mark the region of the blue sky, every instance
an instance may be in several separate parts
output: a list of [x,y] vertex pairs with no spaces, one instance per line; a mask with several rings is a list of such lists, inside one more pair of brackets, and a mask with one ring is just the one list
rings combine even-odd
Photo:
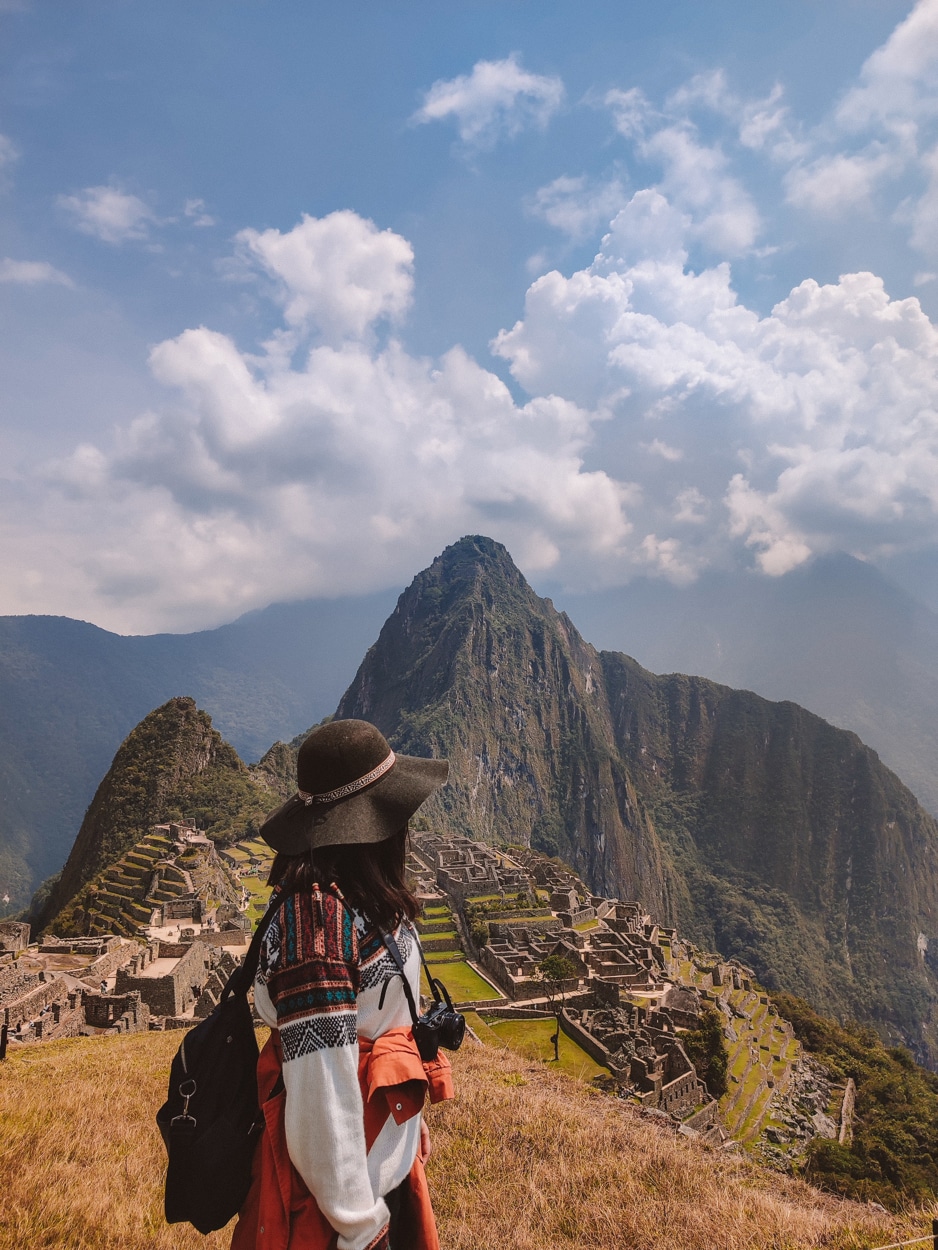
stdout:
[[938,466],[938,0],[762,3],[259,3],[6,3],[0,6],[0,437],[2,612],[62,612],[129,633],[210,626],[273,600],[350,593],[401,583],[462,532],[483,531],[506,542],[527,574],[580,590],[652,575],[685,584],[717,567],[779,577],[820,553],[844,549],[885,568],[930,567],[935,555]]

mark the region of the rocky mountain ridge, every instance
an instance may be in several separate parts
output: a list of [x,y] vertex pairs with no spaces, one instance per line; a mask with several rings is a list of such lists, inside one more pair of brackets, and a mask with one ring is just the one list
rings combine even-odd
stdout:
[[838,1014],[873,1021],[884,1037],[905,1042],[930,1063],[938,1061],[935,1026],[938,985],[928,957],[928,943],[938,938],[938,824],[857,736],[835,728],[793,703],[776,703],[696,677],[652,675],[624,654],[597,651],[582,639],[568,618],[532,591],[499,543],[471,536],[450,547],[405,590],[336,712],[373,720],[401,751],[450,757],[453,778],[426,813],[431,822],[489,840],[528,844],[570,860],[594,890],[645,899],[649,908],[702,945],[745,960],[769,986],[783,986]]

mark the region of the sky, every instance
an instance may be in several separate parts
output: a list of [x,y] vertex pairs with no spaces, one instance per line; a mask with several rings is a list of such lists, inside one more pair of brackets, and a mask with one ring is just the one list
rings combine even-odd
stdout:
[[529,578],[581,592],[654,576],[685,586],[714,570],[780,578],[826,552],[845,551],[914,582],[938,571],[938,0],[672,0],[364,0],[354,5],[305,0],[0,1],[0,613],[67,614],[126,634],[209,628],[269,602],[361,593],[404,584],[451,540],[478,531],[504,542]]

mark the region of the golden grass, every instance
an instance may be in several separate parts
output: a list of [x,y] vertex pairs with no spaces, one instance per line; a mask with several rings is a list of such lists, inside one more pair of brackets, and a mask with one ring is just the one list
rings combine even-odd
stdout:
[[[924,1232],[924,1218],[895,1219],[869,1209],[824,1197],[803,1184],[764,1172],[749,1162],[711,1152],[641,1120],[625,1106],[507,1050],[468,1044],[454,1057],[459,1098],[428,1112],[434,1143],[430,1177],[445,1250],[693,1250],[860,1250]],[[113,1038],[77,1039],[15,1050],[0,1068],[0,1250],[218,1250],[230,1241],[225,1231],[205,1238],[185,1226],[166,1227],[162,1219],[163,1148],[152,1119],[164,1093],[168,1066],[181,1034],[152,1033]]]

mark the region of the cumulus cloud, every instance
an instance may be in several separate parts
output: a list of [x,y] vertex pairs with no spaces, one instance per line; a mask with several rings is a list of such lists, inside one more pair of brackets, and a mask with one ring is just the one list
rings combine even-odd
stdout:
[[427,92],[422,106],[412,117],[418,123],[455,119],[461,143],[472,149],[491,149],[502,139],[515,137],[528,127],[543,128],[562,105],[565,93],[562,81],[557,77],[538,75],[524,69],[515,53],[502,61],[477,61],[470,74],[435,82]]
[[397,320],[410,305],[413,286],[413,252],[408,240],[389,230],[379,230],[373,223],[346,209],[318,219],[305,214],[299,224],[285,234],[274,228],[261,232],[247,228],[236,236],[243,256],[274,279],[289,327],[313,327],[331,342],[362,335],[379,319]]
[[877,197],[892,189],[894,220],[908,227],[911,245],[930,256],[937,254],[938,235],[932,223],[938,194],[935,189],[935,154],[938,141],[938,0],[921,0],[863,65],[857,83],[845,93],[830,117],[815,130],[790,169],[785,180],[787,200],[797,208],[832,217],[857,209],[872,211]]
[[146,239],[157,220],[151,208],[141,199],[115,185],[103,185],[86,188],[76,194],[59,196],[57,202],[70,218],[77,229],[113,246],[128,241]]
[[[719,559],[737,542],[751,548],[764,572],[779,575],[820,551],[843,549],[874,557],[890,549],[934,542],[938,522],[938,333],[915,299],[891,300],[881,279],[869,273],[852,274],[826,286],[806,279],[764,318],[738,302],[726,264],[694,274],[679,246],[683,219],[659,192],[643,190],[619,213],[593,265],[566,278],[556,271],[539,278],[528,291],[523,319],[495,339],[494,347],[529,394],[556,393],[589,411],[609,413],[621,446],[640,444],[655,455],[659,470],[642,478],[641,501],[629,511],[636,541],[662,574],[675,577]],[[689,536],[672,527],[706,515],[723,519]],[[621,465],[603,461],[613,477],[630,467],[625,455]]]
[[[752,251],[762,225],[754,199],[731,170],[731,161],[719,141],[704,141],[692,115],[699,107],[734,121],[737,129],[745,130],[749,147],[764,142],[768,133],[781,127],[783,110],[776,107],[770,118],[766,114],[766,101],[744,103],[729,91],[722,71],[697,77],[667,98],[662,109],[656,109],[639,88],[610,90],[603,98],[603,104],[611,113],[617,132],[627,140],[638,159],[661,170],[661,178],[648,189],[657,190],[685,214],[688,236],[729,257]],[[553,224],[562,225],[568,198],[575,213],[578,189],[581,200],[585,198],[573,179],[559,179],[537,193],[558,219],[555,223],[546,211],[540,214]]]
[[23,285],[53,284],[70,287],[74,285],[70,277],[47,262],[14,260],[10,258],[2,258],[0,262],[0,283],[11,283]]
[[[304,219],[287,234],[246,232],[240,241],[278,282],[288,338],[297,324],[339,322],[343,334],[316,338],[301,359],[276,336],[259,353],[244,352],[229,336],[205,327],[190,329],[153,347],[149,366],[175,400],[126,424],[109,444],[85,444],[46,469],[45,482],[58,494],[58,523],[73,531],[68,574],[96,603],[95,616],[124,628],[189,625],[277,599],[366,589],[409,576],[446,541],[476,530],[500,536],[529,570],[617,558],[628,547],[634,487],[582,462],[596,417],[572,401],[543,393],[518,404],[502,381],[456,347],[437,361],[415,358],[393,339],[382,344],[368,332],[375,319],[403,308],[410,293],[410,249],[406,241],[350,213]],[[19,606],[25,609],[49,588],[21,588]],[[111,536],[86,543],[85,533]]]

